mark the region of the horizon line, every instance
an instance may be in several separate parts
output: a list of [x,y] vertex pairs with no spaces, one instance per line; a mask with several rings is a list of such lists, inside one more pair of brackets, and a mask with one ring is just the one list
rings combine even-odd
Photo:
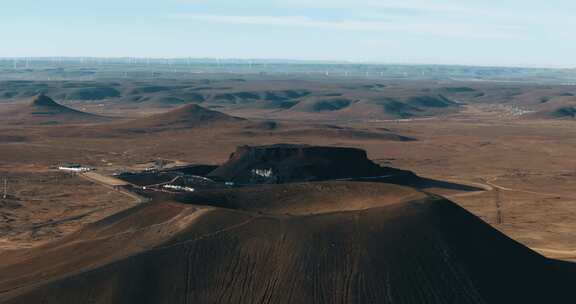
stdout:
[[298,63],[305,64],[321,64],[344,65],[377,65],[400,66],[429,66],[452,67],[499,68],[534,69],[563,70],[571,70],[576,69],[576,66],[550,65],[549,66],[534,64],[536,65],[516,64],[505,65],[491,64],[475,64],[455,63],[401,62],[368,61],[354,60],[306,59],[274,58],[227,57],[160,57],[138,56],[114,56],[110,57],[106,56],[0,56],[0,61],[13,60],[80,60],[87,59],[92,60],[96,59],[113,60],[127,60],[131,59],[144,60],[185,60],[206,61],[210,60],[217,61],[257,61],[269,63],[284,64]]

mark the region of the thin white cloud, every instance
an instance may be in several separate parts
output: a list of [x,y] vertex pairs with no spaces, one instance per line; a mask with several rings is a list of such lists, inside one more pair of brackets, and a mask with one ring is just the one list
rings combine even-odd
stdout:
[[551,25],[574,24],[570,14],[566,14],[560,11],[539,10],[533,11],[525,10],[521,6],[511,10],[505,6],[492,4],[488,6],[482,5],[474,5],[460,1],[452,1],[408,0],[388,0],[376,1],[370,0],[369,5],[377,10],[403,10],[422,13],[441,17],[467,19],[500,20],[497,22],[515,23],[519,23],[532,25],[536,24]]
[[[512,6],[510,2],[490,3],[482,1],[442,0],[245,0],[243,4],[249,4],[264,11],[277,10],[289,11],[294,9],[310,11],[320,13],[325,10],[331,13],[352,13],[356,15],[373,16],[382,16],[387,19],[397,19],[410,15],[417,16],[421,14],[429,17],[456,20],[473,20],[503,24],[515,24],[553,26],[572,26],[576,24],[571,13],[573,9],[562,10],[557,8],[551,9],[549,5],[544,5],[531,2],[524,3],[517,0],[518,5]],[[218,7],[226,7],[227,0],[213,0],[209,2]],[[200,2],[205,0],[174,0],[191,3]],[[576,8],[575,4],[570,8]]]
[[383,32],[394,32],[414,34],[420,34],[449,37],[505,39],[525,39],[521,28],[514,26],[477,24],[467,23],[443,23],[433,22],[427,23],[423,22],[391,21],[376,21],[357,19],[327,20],[316,19],[304,16],[258,16],[236,15],[194,14],[178,14],[176,15],[171,15],[170,18],[217,23],[272,26],[321,29],[348,31]]
[[[480,13],[484,14],[491,13],[481,8],[463,5],[459,2],[453,3],[435,1],[403,0],[387,0],[383,1],[370,1],[368,5],[375,7],[402,9],[428,12],[447,13]],[[494,13],[494,9],[490,12]]]
[[338,8],[361,9],[387,8],[391,9],[406,10],[430,13],[450,13],[482,15],[492,15],[499,12],[493,6],[489,7],[473,5],[469,2],[465,3],[455,0],[312,0],[282,0],[280,1],[271,1],[276,5],[296,7],[317,8],[331,9]]

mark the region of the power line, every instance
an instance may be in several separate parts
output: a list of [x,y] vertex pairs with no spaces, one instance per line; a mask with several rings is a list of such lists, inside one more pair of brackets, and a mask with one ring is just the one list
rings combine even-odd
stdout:
[[502,202],[501,193],[499,188],[495,188],[495,194],[496,212],[497,212],[496,217],[497,217],[496,220],[497,224],[501,224],[503,223],[502,208]]

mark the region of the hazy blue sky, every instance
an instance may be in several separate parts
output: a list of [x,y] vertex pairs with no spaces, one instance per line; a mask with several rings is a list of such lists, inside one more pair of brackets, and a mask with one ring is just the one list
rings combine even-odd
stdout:
[[45,1],[31,0],[1,0],[0,5],[0,57],[25,56],[106,56],[177,57],[276,58],[370,61],[389,63],[421,63],[576,67],[576,1],[572,0],[440,0],[161,0],[100,0],[96,1],[60,0]]

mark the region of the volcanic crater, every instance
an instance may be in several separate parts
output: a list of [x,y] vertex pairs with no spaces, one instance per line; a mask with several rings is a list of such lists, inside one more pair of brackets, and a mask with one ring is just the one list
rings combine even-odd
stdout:
[[240,146],[227,162],[207,175],[236,186],[231,188],[201,190],[189,195],[158,196],[153,200],[90,225],[64,239],[36,248],[0,254],[0,300],[4,303],[260,303],[382,303],[409,304],[432,303],[564,303],[572,294],[574,267],[548,259],[509,238],[449,200],[402,184],[420,178],[411,172],[381,167],[368,160],[365,151],[352,148],[319,147],[283,144],[257,147]]

